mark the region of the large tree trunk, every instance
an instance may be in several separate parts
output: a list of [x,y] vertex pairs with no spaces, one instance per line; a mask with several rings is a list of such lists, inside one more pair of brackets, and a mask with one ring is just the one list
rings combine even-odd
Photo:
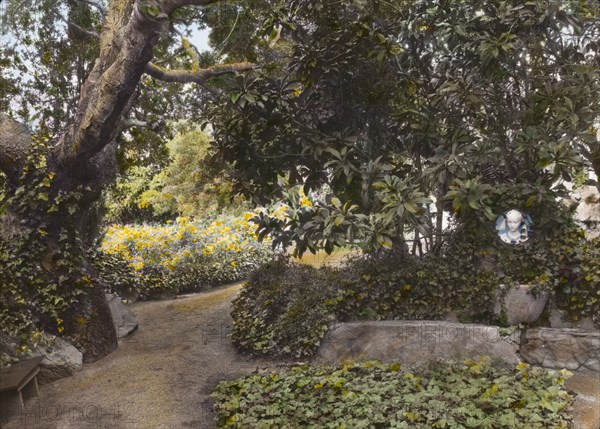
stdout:
[[[66,280],[58,278],[65,273],[61,266],[61,260],[68,256],[61,252],[61,234],[64,234],[65,222],[73,223],[70,227],[77,239],[74,241],[76,248],[71,248],[72,257],[85,255],[84,242],[81,238],[83,230],[88,226],[85,221],[87,212],[98,196],[102,185],[111,178],[109,172],[114,170],[114,153],[108,145],[106,150],[79,166],[72,165],[66,169],[57,168],[51,156],[48,157],[46,171],[35,172],[46,177],[51,170],[54,175],[49,191],[49,198],[55,198],[66,189],[73,190],[76,184],[88,183],[78,203],[79,207],[71,213],[59,210],[54,214],[43,213],[44,204],[40,206],[40,212],[35,213],[35,205],[27,205],[34,208],[24,213],[19,204],[8,205],[0,218],[0,239],[10,242],[16,242],[20,238],[32,236],[36,231],[43,229],[46,233],[43,237],[36,239],[35,244],[41,249],[31,249],[30,258],[30,265],[43,267],[42,273],[47,281],[62,285],[67,289],[75,287]],[[60,314],[64,324],[64,333],[74,338],[84,354],[84,359],[89,362],[107,355],[117,347],[117,338],[102,284],[94,275],[94,269],[84,258],[79,265],[80,273],[89,277],[92,287],[75,303],[71,304],[65,312]],[[29,185],[22,175],[22,170],[26,165],[25,160],[32,147],[32,137],[27,128],[0,112],[0,147],[10,149],[3,152],[3,162],[12,167],[4,169],[7,180],[7,190],[10,194],[20,187]],[[40,309],[30,309],[40,329],[55,330],[58,326]],[[35,297],[35,291],[29,294]]]
[[[42,252],[38,254],[40,264],[50,278],[59,277],[61,270],[61,234],[64,235],[64,222],[70,222],[76,236],[77,249],[71,250],[85,256],[83,232],[90,227],[86,222],[89,212],[106,184],[113,179],[116,170],[115,139],[122,129],[121,124],[131,105],[131,100],[141,76],[153,56],[152,48],[165,28],[167,15],[151,16],[140,11],[140,4],[132,0],[115,0],[111,4],[100,40],[100,55],[82,88],[74,122],[68,125],[64,134],[56,137],[47,156],[44,175],[52,178],[47,195],[52,200],[75,192],[79,194],[75,204],[53,213],[24,211],[8,205],[0,219],[0,235],[9,240],[16,234],[22,235],[42,229],[45,233]],[[86,361],[93,361],[113,351],[117,346],[117,339],[104,291],[90,264],[83,260],[80,268],[85,277],[90,279],[93,287],[62,315],[64,325],[58,329],[76,338],[78,345],[83,348]],[[1,114],[0,121],[0,170],[6,175],[9,194],[24,184],[22,174],[32,144],[32,138],[26,127]],[[44,314],[39,314],[39,324],[44,325]]]
[[[171,12],[185,5],[206,5],[219,0],[111,0],[100,37],[100,54],[91,72],[82,86],[74,119],[71,124],[65,124],[65,132],[53,138],[42,162],[35,164],[47,185],[41,198],[56,202],[55,207],[49,210],[47,205],[25,204],[15,197],[7,207],[0,207],[0,238],[9,239],[16,236],[40,235],[41,249],[33,258],[40,258],[32,265],[44,267],[40,275],[59,278],[56,283],[60,287],[67,282],[63,263],[65,248],[70,253],[85,255],[84,237],[95,228],[90,224],[90,212],[106,184],[113,180],[116,172],[116,138],[126,127],[126,118],[141,76],[145,72],[157,79],[169,82],[186,82],[202,84],[211,77],[227,73],[251,70],[255,65],[248,63],[219,65],[194,71],[164,69],[152,64],[153,48],[163,32],[167,30]],[[118,344],[100,281],[96,278],[94,268],[82,258],[77,268],[92,285],[65,314],[64,327],[66,333],[76,336],[84,349],[87,360],[93,360],[112,351]],[[28,128],[0,112],[0,170],[6,177],[7,195],[18,196],[21,189],[30,185],[32,165],[26,167],[30,151],[35,149]],[[65,247],[65,224],[70,225],[72,245]],[[39,321],[43,326],[43,314]],[[19,282],[19,273],[10,273],[15,274]]]

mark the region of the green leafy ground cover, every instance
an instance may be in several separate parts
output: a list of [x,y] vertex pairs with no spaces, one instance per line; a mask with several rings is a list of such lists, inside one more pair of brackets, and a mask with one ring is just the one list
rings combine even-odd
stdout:
[[566,371],[549,371],[522,363],[512,370],[492,368],[488,358],[483,358],[477,361],[468,360],[463,363],[432,365],[415,370],[403,369],[398,363],[385,364],[375,361],[345,364],[341,367],[301,365],[277,372],[257,374],[219,383],[212,394],[215,404],[218,428],[409,428],[413,429],[448,428],[512,429],[517,428],[567,428],[571,419],[570,410],[572,399],[563,386],[564,379],[571,374]]

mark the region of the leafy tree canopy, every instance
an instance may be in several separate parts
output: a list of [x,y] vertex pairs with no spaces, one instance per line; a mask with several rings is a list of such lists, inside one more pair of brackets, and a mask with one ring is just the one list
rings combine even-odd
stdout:
[[[207,105],[220,158],[236,168],[237,189],[259,201],[284,196],[293,207],[285,221],[266,216],[258,220],[263,231],[276,233],[283,244],[296,243],[299,252],[360,241],[367,249],[390,247],[408,228],[425,237],[431,247],[442,245],[441,217],[445,210],[461,221],[492,219],[511,205],[533,213],[539,228],[548,227],[557,219],[556,197],[561,193],[560,179],[568,179],[585,165],[600,173],[597,131],[600,112],[599,48],[600,18],[597,2],[545,1],[374,1],[344,0],[336,2],[318,1],[285,1],[262,12],[265,38],[280,28],[277,57],[254,73],[230,79],[230,87]],[[308,191],[328,184],[333,194],[313,207],[299,207],[280,178],[290,185],[301,185]]]

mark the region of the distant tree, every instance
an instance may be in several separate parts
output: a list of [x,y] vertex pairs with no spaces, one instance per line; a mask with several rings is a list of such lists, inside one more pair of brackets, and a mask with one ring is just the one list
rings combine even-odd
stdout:
[[236,201],[232,194],[232,184],[218,167],[219,166],[209,161],[210,137],[197,129],[178,134],[166,144],[170,161],[160,172],[153,174],[150,167],[142,166],[131,168],[128,174],[118,179],[115,185],[107,194],[106,200],[107,210],[107,220],[125,223],[153,220],[163,220],[180,216],[194,216],[199,217],[217,213],[231,206],[235,201],[237,207],[240,203],[239,197]]

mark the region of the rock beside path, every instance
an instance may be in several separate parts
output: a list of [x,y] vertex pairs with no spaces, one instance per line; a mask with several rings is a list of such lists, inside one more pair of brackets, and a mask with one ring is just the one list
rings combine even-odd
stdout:
[[135,331],[138,327],[138,322],[130,307],[126,306],[123,302],[120,297],[114,294],[106,294],[106,298],[109,306],[116,332],[119,339],[123,338]]
[[45,356],[40,365],[40,371],[37,377],[39,384],[46,384],[72,375],[76,372],[81,370],[83,366],[83,355],[79,350],[65,340],[57,337],[46,335],[50,345],[46,346],[42,346],[34,350],[32,356]]

